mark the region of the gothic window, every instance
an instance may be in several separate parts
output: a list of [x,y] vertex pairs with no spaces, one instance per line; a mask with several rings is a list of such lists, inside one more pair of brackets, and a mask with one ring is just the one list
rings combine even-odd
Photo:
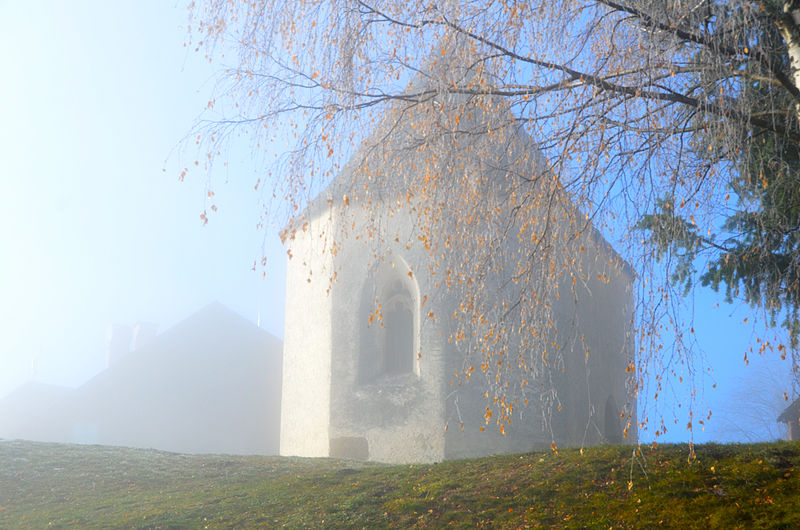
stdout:
[[390,256],[376,268],[365,284],[366,289],[363,307],[365,325],[360,345],[358,379],[363,382],[368,382],[383,375],[391,376],[395,375],[412,374],[419,376],[419,364],[418,355],[420,347],[419,331],[420,327],[419,291],[415,276],[405,261],[399,256]]
[[414,351],[414,318],[411,294],[401,280],[395,280],[389,292],[389,297],[385,311],[383,324],[384,328],[382,350],[382,359],[383,371],[388,374],[410,373],[413,369]]

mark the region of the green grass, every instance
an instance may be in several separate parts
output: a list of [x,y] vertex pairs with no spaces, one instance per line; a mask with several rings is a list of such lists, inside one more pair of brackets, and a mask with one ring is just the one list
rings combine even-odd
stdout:
[[800,528],[800,443],[696,446],[693,459],[687,445],[642,446],[635,453],[632,447],[610,446],[578,450],[499,456],[426,465],[387,466],[328,459],[184,455],[149,450],[12,441],[0,443],[0,528],[101,527],[163,528],[332,527],[439,527],[447,525],[497,527],[637,527]]

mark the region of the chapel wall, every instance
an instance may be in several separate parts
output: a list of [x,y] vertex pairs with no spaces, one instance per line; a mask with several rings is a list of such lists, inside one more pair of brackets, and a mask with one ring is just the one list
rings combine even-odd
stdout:
[[[555,308],[559,343],[565,364],[565,375],[559,398],[562,404],[561,421],[565,445],[581,447],[603,443],[636,442],[635,411],[635,398],[626,384],[630,373],[625,370],[633,360],[633,312],[632,273],[628,265],[619,258],[593,228],[587,227],[569,246],[567,251],[578,260],[575,285],[569,280],[562,282]],[[633,417],[628,439],[623,439],[621,430],[628,420],[618,417],[624,413]],[[615,409],[613,414],[607,414],[606,408]]]
[[[477,228],[478,235],[485,230],[479,223],[490,226],[492,230],[505,233],[501,247],[488,251],[494,264],[486,269],[480,289],[486,297],[484,310],[491,311],[489,317],[494,323],[503,322],[497,330],[504,337],[495,344],[490,341],[483,345],[487,348],[506,347],[502,358],[493,353],[489,361],[493,366],[485,372],[478,366],[482,361],[481,344],[469,340],[448,346],[448,359],[444,382],[447,386],[447,458],[462,458],[504,453],[525,452],[549,446],[553,438],[549,425],[544,420],[544,412],[539,396],[541,381],[530,380],[531,374],[517,368],[519,354],[526,358],[531,357],[530,346],[523,345],[519,333],[519,310],[509,310],[518,298],[520,286],[514,281],[520,263],[529,259],[527,247],[523,248],[517,236],[521,219],[512,217],[533,215],[531,211],[515,211],[512,206],[511,194],[525,187],[548,187],[552,181],[543,176],[547,171],[541,156],[527,135],[510,126],[498,129],[491,135],[479,135],[468,141],[465,170],[481,179],[474,191],[480,200],[478,215],[482,215]],[[499,408],[493,401],[496,390],[515,403],[509,422],[501,419],[498,424]],[[467,294],[456,289],[449,292],[450,304],[454,310]],[[474,333],[481,337],[486,330],[467,326],[467,337]],[[465,323],[452,321],[453,333]],[[475,259],[475,256],[453,256],[454,260]],[[475,367],[468,380],[463,373],[471,367]],[[479,116],[476,123],[486,123],[486,116]],[[495,369],[494,363],[503,363],[505,368]],[[486,419],[487,406],[493,415]],[[535,184],[540,177],[545,183]]]
[[[506,209],[510,191],[523,181],[533,182],[547,173],[546,164],[528,136],[514,128],[483,134],[487,121],[479,108],[470,118],[455,122],[459,128],[478,127],[482,134],[446,135],[434,126],[415,133],[398,124],[391,137],[359,152],[337,181],[329,199],[338,208],[321,216],[336,224],[330,236],[338,242],[334,262],[330,251],[322,255],[314,237],[305,234],[289,246],[295,257],[287,272],[287,329],[285,344],[283,427],[281,453],[352,458],[388,462],[427,462],[498,453],[527,451],[551,445],[587,445],[604,441],[609,398],[620,408],[631,401],[625,392],[625,367],[632,358],[630,274],[623,267],[609,267],[608,261],[619,260],[590,226],[564,253],[573,252],[588,277],[574,293],[564,283],[556,300],[549,300],[558,333],[548,338],[559,343],[564,363],[549,367],[552,381],[531,381],[529,404],[517,407],[504,436],[493,419],[488,426],[484,419],[488,383],[476,372],[468,383],[462,384],[466,343],[456,345],[448,340],[456,325],[451,318],[465,294],[440,285],[447,264],[467,263],[476,257],[460,250],[431,255],[418,240],[418,225],[431,221],[418,213],[426,206],[411,199],[404,206],[405,190],[431,175],[443,186],[464,175],[476,178],[465,185],[475,194],[462,196],[458,208],[475,206],[474,215]],[[382,373],[380,366],[379,322],[368,322],[381,281],[381,267],[393,260],[409,268],[420,295],[429,297],[416,322],[421,355],[408,373]],[[517,260],[525,258],[512,231],[507,236],[503,272],[486,280],[486,292],[500,297],[515,296],[505,286]],[[562,409],[544,410],[538,393],[555,389]],[[427,205],[452,207],[453,196],[438,189]],[[432,228],[436,238],[452,232],[452,218],[445,216]],[[310,284],[298,264],[301,251],[314,269]],[[555,196],[562,190],[549,174],[539,181]],[[437,262],[438,277],[426,266],[433,257]],[[429,143],[426,151],[414,150],[421,140]],[[511,375],[510,384],[518,384],[522,374]],[[286,453],[284,447],[302,448],[302,452]],[[509,351],[525,349],[512,341]],[[306,413],[305,419],[298,424],[297,416]],[[535,357],[542,352],[525,351]],[[606,274],[608,282],[596,278]]]
[[281,431],[280,454],[284,456],[329,457],[332,335],[331,319],[333,299],[327,290],[334,269],[330,251],[325,251],[327,238],[333,231],[333,215],[323,215],[309,220],[304,230],[298,228],[293,239],[287,240],[287,250],[291,257],[287,264],[287,281],[285,315],[284,353],[281,409]]
[[[332,292],[332,349],[331,440],[332,456],[387,462],[434,462],[443,460],[443,399],[440,388],[442,366],[441,335],[436,324],[422,315],[420,294],[429,288],[424,266],[427,255],[415,246],[405,247],[413,233],[413,224],[408,216],[399,213],[384,227],[386,232],[396,234],[399,241],[363,238],[355,239],[354,234],[346,234],[336,259],[338,274]],[[387,373],[376,368],[380,350],[381,318],[375,317],[370,324],[369,315],[374,311],[376,293],[382,292],[379,283],[387,278],[391,281],[402,278],[415,286],[417,353],[407,373]],[[369,222],[367,213],[356,203],[351,203],[350,209],[342,215],[342,226]],[[398,274],[387,274],[387,270],[396,270]]]

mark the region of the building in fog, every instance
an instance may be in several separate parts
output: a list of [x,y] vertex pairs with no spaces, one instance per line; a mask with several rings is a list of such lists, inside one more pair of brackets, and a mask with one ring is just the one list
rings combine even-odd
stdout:
[[778,422],[783,423],[787,425],[787,439],[791,441],[800,440],[800,397],[792,402],[789,406],[785,408],[777,419]]
[[52,423],[54,410],[71,397],[74,392],[72,388],[46,384],[34,381],[28,381],[0,400],[0,438],[14,439],[15,438],[48,441],[56,441],[55,434]]
[[[454,373],[464,370],[465,351],[447,339],[458,329],[451,316],[464,298],[460,289],[445,290],[442,285],[446,260],[456,264],[478,258],[455,250],[434,254],[428,248],[444,249],[453,224],[447,218],[461,205],[446,203],[433,241],[419,242],[420,213],[425,207],[418,184],[432,172],[441,184],[458,179],[479,190],[476,195],[488,208],[509,203],[515,181],[534,181],[548,169],[530,137],[523,131],[508,128],[486,135],[485,106],[450,108],[453,96],[445,96],[431,108],[466,132],[473,125],[479,133],[457,136],[434,128],[414,127],[414,110],[407,110],[399,121],[391,114],[336,178],[286,230],[288,251],[286,321],[284,346],[281,455],[340,457],[389,462],[429,462],[507,452],[522,452],[555,444],[569,446],[636,441],[635,402],[626,388],[626,369],[632,362],[633,271],[590,226],[559,250],[579,261],[588,278],[576,288],[578,302],[566,285],[551,300],[563,366],[553,378],[559,405],[546,423],[536,401],[520,408],[503,434],[493,424],[483,430],[487,402],[480,379],[453,386]],[[497,268],[497,276],[485,278],[486,285],[504,286],[503,270],[514,270],[510,251]],[[567,199],[546,208],[573,208]],[[499,287],[486,296],[505,296],[508,292]],[[631,421],[627,439],[623,439],[624,422]],[[375,318],[376,307],[381,311],[379,324]],[[513,233],[507,243],[515,245]]]
[[[154,325],[138,325],[136,330],[114,325],[109,338],[108,368],[75,390],[52,387],[30,383],[0,402],[0,436],[48,441],[118,445],[194,453],[277,454],[279,446],[281,365],[281,341],[218,303],[212,303],[161,334],[156,334]],[[15,409],[29,412],[28,418],[15,417],[7,411]],[[38,405],[33,410],[22,403]]]

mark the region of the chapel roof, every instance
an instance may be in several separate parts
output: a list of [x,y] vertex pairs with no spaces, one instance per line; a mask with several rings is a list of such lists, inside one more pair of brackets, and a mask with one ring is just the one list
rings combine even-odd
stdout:
[[[303,223],[317,218],[331,211],[331,207],[343,205],[346,196],[352,197],[357,190],[355,176],[359,166],[369,159],[372,150],[384,146],[388,138],[404,133],[400,125],[401,121],[390,107],[374,129],[358,147],[345,166],[284,228],[284,233],[299,229]],[[430,89],[437,90],[454,79],[461,85],[465,79],[479,77],[482,71],[458,65],[467,62],[461,58],[471,54],[463,40],[456,38],[449,44],[450,50],[461,50],[462,56],[452,52],[446,55],[433,54],[432,58],[437,65],[428,75],[421,71],[410,83],[406,93],[419,93]],[[510,130],[504,143],[497,144],[498,156],[509,155],[513,151],[526,152],[525,159],[534,172],[549,172],[549,167],[536,142],[524,128],[520,126],[509,110],[505,110],[508,120],[498,116],[499,111],[478,121],[477,125],[484,133],[488,125]],[[613,247],[596,227],[590,222],[586,225],[595,244],[609,252],[613,259],[630,278],[637,276],[631,265]],[[465,142],[477,142],[486,134],[476,134],[468,130],[464,133]],[[446,97],[464,100],[468,96],[450,94]],[[458,62],[454,68],[453,61],[445,61],[442,57],[455,58]],[[499,103],[495,107],[502,109],[503,105]],[[567,197],[568,204],[575,204]],[[464,115],[472,110],[463,110]],[[510,161],[513,166],[518,161]],[[447,108],[448,101],[442,105]],[[473,65],[481,62],[476,60]],[[491,96],[478,96],[486,98]]]

